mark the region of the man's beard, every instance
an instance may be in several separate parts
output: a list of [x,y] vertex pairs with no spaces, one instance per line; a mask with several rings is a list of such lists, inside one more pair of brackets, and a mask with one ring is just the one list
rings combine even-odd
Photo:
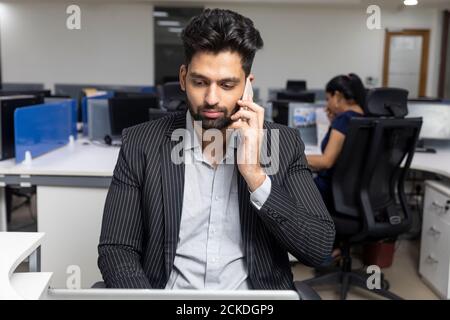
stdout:
[[[194,121],[201,121],[203,130],[216,129],[221,130],[227,127],[232,124],[231,116],[238,109],[237,105],[235,109],[230,115],[228,111],[225,107],[206,105],[206,104],[202,106],[197,108],[198,112],[194,112],[194,111],[190,103],[191,102],[187,102],[188,107],[191,115]],[[204,117],[200,112],[204,110],[211,110],[224,113],[222,117],[215,119],[211,119]]]

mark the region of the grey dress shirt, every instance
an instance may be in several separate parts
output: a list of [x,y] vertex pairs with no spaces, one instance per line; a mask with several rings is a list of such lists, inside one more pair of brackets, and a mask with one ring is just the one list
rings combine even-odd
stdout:
[[[201,144],[194,130],[191,116],[188,110],[186,118],[186,127],[191,139],[185,139],[184,145],[185,159],[185,171],[183,203],[179,236],[173,268],[165,289],[216,289],[241,290],[250,289],[241,231],[238,199],[237,176],[238,167],[234,163],[234,158],[237,147],[236,140],[232,137],[227,145],[225,156],[215,169],[203,156]],[[249,196],[253,206],[259,210],[270,195],[271,187],[271,180],[267,175],[264,183]]]

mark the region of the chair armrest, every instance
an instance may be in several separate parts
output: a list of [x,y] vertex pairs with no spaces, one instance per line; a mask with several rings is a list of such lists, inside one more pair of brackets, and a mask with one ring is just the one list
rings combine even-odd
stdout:
[[318,294],[312,287],[301,281],[294,281],[294,286],[301,300],[321,300],[321,298]]

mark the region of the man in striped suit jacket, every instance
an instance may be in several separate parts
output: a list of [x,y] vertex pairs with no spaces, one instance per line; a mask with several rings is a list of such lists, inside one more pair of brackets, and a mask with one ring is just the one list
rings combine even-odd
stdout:
[[[207,10],[189,22],[182,35],[186,58],[186,63],[180,67],[180,85],[186,93],[189,110],[123,130],[122,145],[106,202],[100,239],[98,264],[107,287],[120,288],[215,289],[293,289],[293,278],[288,257],[288,252],[307,265],[318,266],[330,255],[334,238],[334,226],[315,185],[304,154],[304,147],[297,130],[264,121],[264,109],[251,101],[250,82],[254,78],[250,71],[256,50],[262,47],[262,40],[252,21],[232,11],[215,9]],[[204,139],[208,132],[215,133],[214,139]],[[265,131],[266,136],[264,141],[261,129]],[[207,152],[212,145],[215,152]],[[176,139],[181,132],[183,140]]]

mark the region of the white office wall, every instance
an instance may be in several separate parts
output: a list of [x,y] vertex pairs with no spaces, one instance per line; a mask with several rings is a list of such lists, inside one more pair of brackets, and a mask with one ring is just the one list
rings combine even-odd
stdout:
[[418,28],[431,29],[429,64],[427,87],[427,95],[437,95],[438,60],[441,27],[439,22],[440,14],[437,9],[415,8],[408,8],[400,10],[382,9],[381,14],[382,30],[370,30],[365,26],[368,15],[365,8],[352,8],[320,7],[289,5],[276,6],[268,5],[253,6],[249,5],[227,4],[220,5],[213,3],[206,6],[226,8],[237,11],[251,18],[261,33],[266,47],[257,54],[253,71],[256,77],[255,86],[260,87],[263,94],[271,87],[284,87],[286,79],[307,79],[309,88],[323,88],[328,80],[335,75],[344,73],[355,72],[363,78],[370,76],[378,79],[378,84],[381,85],[384,50],[384,39],[385,29]]
[[[4,82],[44,82],[47,88],[53,88],[53,83],[95,83],[108,84],[153,85],[153,7],[151,3],[88,2],[82,1],[69,2],[65,1],[23,1],[0,3],[2,71]],[[70,30],[66,29],[67,5],[77,3],[81,9],[81,30]]]
[[[65,10],[69,2],[48,1],[44,2],[14,2],[1,4],[1,20],[3,82],[44,82],[50,88],[55,82],[82,83],[139,84],[153,84],[154,68],[152,2],[131,2],[109,1],[89,2],[77,1],[82,11],[82,28],[79,32],[65,29]],[[356,72],[363,78],[370,76],[378,79],[381,85],[385,29],[422,28],[431,29],[427,92],[431,96],[437,94],[441,24],[440,10],[426,8],[382,9],[381,21],[383,30],[370,30],[366,28],[367,15],[364,8],[287,5],[206,3],[205,7],[221,7],[235,10],[253,19],[265,42],[265,48],[257,54],[253,71],[256,76],[255,86],[260,88],[262,97],[267,98],[267,89],[273,87],[283,87],[287,78],[307,79],[309,88],[322,88],[331,77],[341,73]]]

